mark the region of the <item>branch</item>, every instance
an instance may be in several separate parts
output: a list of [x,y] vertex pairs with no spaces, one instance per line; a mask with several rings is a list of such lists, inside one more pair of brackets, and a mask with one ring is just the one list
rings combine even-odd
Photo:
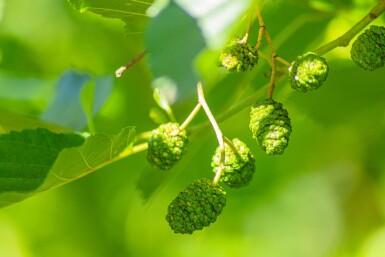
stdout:
[[197,114],[201,108],[202,106],[202,105],[199,101],[198,104],[196,106],[190,114],[179,128],[179,130],[181,130],[185,129]]
[[276,71],[277,67],[276,63],[276,59],[278,56],[274,47],[273,43],[269,34],[266,28],[259,8],[257,4],[256,10],[258,21],[260,26],[260,30],[259,32],[263,31],[263,33],[265,37],[268,44],[268,46],[271,52],[272,57],[271,68],[272,66],[271,80],[270,80],[268,96],[270,98],[272,98],[275,87],[276,77]]
[[351,40],[370,23],[381,15],[385,10],[385,0],[381,0],[376,6],[372,8],[370,12],[359,21],[349,30],[344,34],[336,39],[322,46],[314,51],[312,51],[318,55],[322,55],[338,47],[344,47],[348,46]]
[[215,185],[218,183],[224,168],[225,153],[224,138],[224,137],[221,131],[217,122],[212,114],[210,109],[205,99],[201,82],[200,81],[197,85],[198,96],[198,100],[205,112],[215,132],[219,145],[221,156],[219,168],[214,178],[213,183]]
[[145,49],[143,52],[138,55],[128,63],[125,65],[116,70],[115,73],[116,77],[121,77],[124,71],[131,67],[141,60],[147,53],[147,52]]

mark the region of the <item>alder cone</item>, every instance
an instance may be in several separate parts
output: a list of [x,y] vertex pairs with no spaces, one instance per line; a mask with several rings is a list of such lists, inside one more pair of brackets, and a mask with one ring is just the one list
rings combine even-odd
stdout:
[[253,137],[258,143],[261,149],[265,151],[269,155],[278,155],[283,153],[287,147],[292,129],[290,120],[287,111],[284,109],[282,104],[271,99],[265,99],[265,100],[258,102],[251,108],[250,117],[250,122],[249,127],[252,133]]
[[218,60],[218,65],[224,67],[231,72],[241,72],[248,71],[252,70],[254,66],[258,63],[258,51],[255,46],[254,46],[242,41],[241,39],[234,39],[222,50]]
[[378,69],[384,66],[385,62],[385,27],[381,26],[373,26],[363,32],[363,33],[359,35],[352,45],[351,52],[351,57],[354,62],[360,67],[366,70],[371,71]]
[[168,207],[166,218],[167,221],[172,230],[176,233],[187,234],[191,234],[197,230],[201,230],[206,227],[215,222],[217,218],[221,213],[226,203],[226,192],[218,185],[214,186],[210,180],[206,179],[199,179],[194,181],[181,192],[178,195],[171,203]]
[[305,93],[305,92],[317,89],[322,85],[327,78],[329,69],[326,60],[322,57],[314,53],[310,52],[296,58],[292,65],[289,69],[289,83],[291,87],[299,92]]
[[185,130],[179,131],[179,123],[170,123],[161,124],[158,128],[152,130],[152,135],[148,143],[148,147],[146,157],[149,163],[153,166],[161,170],[168,170],[172,168],[182,157],[185,154],[188,141]]
[[[232,149],[229,145],[225,144],[225,159],[223,164],[223,168],[222,175],[220,181],[232,188],[238,188],[246,186],[250,183],[252,179],[255,172],[255,160],[250,150],[245,143],[240,140],[236,138],[232,140],[232,142],[235,149]],[[219,146],[215,152],[213,156],[211,165],[213,168],[213,172],[216,173],[220,169],[221,157],[221,152]]]

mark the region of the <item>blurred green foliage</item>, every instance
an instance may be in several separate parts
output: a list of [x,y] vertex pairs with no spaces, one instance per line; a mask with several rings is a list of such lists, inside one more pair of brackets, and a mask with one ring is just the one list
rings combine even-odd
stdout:
[[[144,153],[139,153],[105,167],[99,171],[84,178],[0,210],[0,257],[61,257],[148,256],[187,257],[191,256],[338,257],[383,257],[385,253],[385,69],[370,72],[361,70],[350,60],[348,47],[336,49],[325,55],[330,67],[328,81],[317,91],[301,94],[291,89],[285,76],[278,84],[274,97],[285,105],[292,121],[293,130],[288,148],[283,156],[267,156],[259,149],[248,128],[249,108],[220,123],[222,130],[228,138],[238,137],[250,147],[255,156],[257,169],[251,184],[242,190],[226,189],[228,197],[227,205],[218,220],[208,228],[189,236],[173,234],[165,219],[168,203],[193,179],[212,176],[210,165],[217,143],[213,131],[209,129],[194,134],[190,139],[189,152],[173,170],[164,174],[152,170],[146,162]],[[123,21],[104,18],[90,12],[79,13],[65,0],[1,0],[0,5],[0,114],[0,123],[9,123],[13,117],[19,117],[18,126],[32,117],[40,117],[54,101],[59,77],[69,69],[87,74],[91,77],[112,76],[115,70],[144,50],[144,40],[125,36]],[[201,1],[175,1],[184,11],[186,21],[196,20],[207,46],[193,63],[194,77],[204,80],[207,100],[217,117],[232,105],[256,91],[261,89],[261,98],[266,97],[262,87],[269,82],[270,68],[262,59],[254,71],[244,74],[229,74],[215,66],[218,50],[230,36],[242,36],[247,22],[246,8],[253,1]],[[369,11],[378,1],[341,0],[337,1],[265,0],[262,13],[279,55],[290,61],[306,51],[312,50],[342,34]],[[96,131],[115,134],[128,125],[136,126],[138,132],[148,131],[157,126],[148,115],[156,106],[152,90],[153,75],[149,63],[151,57],[146,57],[114,81],[114,87],[110,96],[94,118]],[[177,120],[182,122],[196,105],[196,96],[192,96],[172,105]],[[250,42],[256,41],[258,27],[256,22],[251,29]],[[191,124],[195,127],[206,119],[201,113]],[[170,37],[170,32],[162,36],[162,31],[154,31],[154,38]],[[383,14],[374,24],[385,25],[385,18]],[[169,50],[170,45],[164,43],[158,46]],[[267,44],[263,44],[262,51],[268,54]],[[184,50],[189,51],[188,41]],[[141,195],[148,199],[145,203]],[[172,66],[162,67],[171,70]]]

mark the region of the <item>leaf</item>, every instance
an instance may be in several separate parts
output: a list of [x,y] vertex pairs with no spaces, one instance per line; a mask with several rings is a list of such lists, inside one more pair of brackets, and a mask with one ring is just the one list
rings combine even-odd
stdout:
[[160,172],[159,170],[155,170],[154,168],[149,165],[147,165],[141,172],[138,180],[136,184],[136,188],[144,204],[145,203],[149,201],[149,200],[154,194],[157,190],[163,186],[164,186],[165,182],[175,175],[173,172]]
[[[174,0],[180,7],[197,20],[200,29],[205,36],[206,42],[210,47],[218,49],[222,47],[224,43],[228,40],[229,36],[234,33],[234,29],[236,28],[243,34],[237,35],[242,38],[244,31],[247,25],[248,19],[245,14],[249,8],[254,13],[252,6],[255,1],[251,0],[240,0],[236,1],[232,0],[213,0],[209,1],[203,0],[188,1],[182,0]],[[273,2],[276,4],[273,0],[267,2]]]
[[94,103],[95,87],[95,82],[96,81],[92,80],[88,82],[87,82],[83,88],[81,92],[81,103],[85,114],[87,118],[89,131],[93,133],[95,131],[94,127],[93,116],[93,107]]
[[56,133],[65,132],[70,132],[71,129],[66,128],[39,120],[24,116],[7,112],[0,110],[0,134],[8,133],[11,131],[20,131],[24,129],[46,128],[53,132],[58,132]]
[[153,122],[154,121],[157,124],[161,124],[169,122],[169,118],[168,117],[162,109],[158,108],[151,108],[150,111],[149,116]]
[[172,122],[176,122],[176,119],[174,115],[171,107],[168,100],[164,93],[165,89],[157,88],[155,88],[153,93],[153,97],[156,102],[160,108],[161,108],[168,114],[169,118]]
[[118,159],[119,154],[131,147],[134,139],[135,129],[132,127],[126,127],[118,135],[109,135],[97,133],[86,138],[83,136],[75,134],[59,134],[53,133],[45,129],[27,130],[19,132],[13,132],[0,136],[0,208],[13,203],[18,202],[37,193],[51,189],[75,180],[92,172]]
[[[81,130],[87,125],[87,118],[83,110],[83,106],[81,104],[81,94],[83,87],[92,79],[86,74],[76,72],[71,70],[64,73],[59,80],[57,87],[57,94],[55,99],[51,105],[40,117],[45,121],[61,125],[61,126],[71,128],[75,130]],[[111,76],[96,78],[95,81],[95,92],[94,92],[92,112],[95,115],[102,106],[112,91],[113,85],[113,80]],[[87,100],[91,102],[91,99]]]
[[58,155],[61,150],[65,148],[79,146],[85,141],[82,136],[74,134],[55,134],[45,129],[39,128],[35,130],[25,130],[21,132],[13,132],[0,136],[0,193],[9,191],[24,192],[32,191],[38,188],[44,181],[47,174]]
[[90,11],[103,16],[107,18],[117,18],[123,20],[126,24],[126,30],[129,34],[134,33],[143,32],[147,19],[146,10],[151,6],[154,1],[152,0],[68,0],[73,7],[81,12]]
[[[36,116],[43,112],[52,96],[52,86],[54,82],[50,79],[27,75],[25,73],[26,67],[23,72],[8,72],[0,71],[0,109],[11,112],[20,114]],[[15,60],[22,58],[18,56],[13,56]],[[6,69],[2,66],[4,62],[2,58],[1,63],[2,69]],[[1,49],[0,45],[0,51],[7,51],[7,49]]]
[[146,34],[146,41],[147,49],[149,53],[149,63],[155,78],[164,77],[174,81],[178,87],[178,95],[179,99],[188,97],[195,92],[195,87],[198,80],[195,74],[192,63],[197,55],[205,45],[205,43],[195,19],[190,16],[178,6],[172,2],[155,17],[151,19]]

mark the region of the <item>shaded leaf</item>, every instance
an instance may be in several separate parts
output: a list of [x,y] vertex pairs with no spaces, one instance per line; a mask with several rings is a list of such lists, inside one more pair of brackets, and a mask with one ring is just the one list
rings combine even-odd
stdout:
[[94,127],[93,116],[93,108],[94,102],[95,88],[95,84],[94,80],[90,80],[92,81],[87,82],[85,86],[83,88],[81,92],[81,103],[88,122],[87,122],[90,133],[95,131]]
[[[55,99],[49,108],[42,114],[41,118],[45,121],[61,125],[62,126],[78,130],[83,129],[87,123],[87,118],[83,110],[83,107],[81,103],[81,93],[83,88],[91,79],[87,74],[75,72],[76,71],[66,71],[59,80],[57,87],[57,94]],[[112,91],[113,85],[113,78],[109,76],[97,78],[95,80],[95,90],[93,98],[88,100],[93,102],[92,113],[95,115],[102,106]]]
[[149,165],[147,165],[141,172],[138,180],[136,184],[136,188],[140,195],[143,202],[144,203],[146,203],[154,194],[157,190],[163,186],[164,186],[165,182],[171,178],[169,177],[175,176],[175,174],[171,172],[160,172],[159,170],[155,170],[154,168]]
[[153,122],[154,121],[157,124],[161,124],[169,122],[169,118],[168,117],[162,109],[158,108],[151,108],[150,111],[149,116]]
[[41,128],[34,130],[25,130],[21,132],[11,132],[0,137],[0,193],[13,191],[20,192],[32,191],[38,188],[44,181],[47,174],[58,155],[62,149],[81,145],[84,141],[84,137],[74,134],[56,134]]
[[[24,73],[13,73],[0,71],[0,109],[20,114],[36,116],[42,113],[46,107],[48,102],[52,98],[53,86],[54,80],[41,77],[31,76]],[[16,55],[16,59],[20,60],[20,58]],[[2,50],[0,46],[0,52]]]
[[150,54],[149,59],[150,66],[155,78],[164,77],[174,81],[178,87],[178,94],[179,98],[184,98],[195,92],[195,86],[198,80],[194,73],[193,62],[197,55],[205,45],[205,43],[195,19],[190,16],[178,6],[171,2],[167,7],[160,12],[157,16],[151,19],[146,35],[146,41],[147,49]]
[[146,10],[153,4],[153,0],[108,0],[68,0],[73,7],[81,12],[90,11],[103,16],[107,18],[116,18],[120,19],[124,21],[126,25],[126,31],[129,33],[142,32],[147,20]]
[[97,133],[86,138],[76,134],[55,134],[45,129],[27,130],[1,135],[0,140],[0,208],[22,200],[39,192],[45,191],[75,180],[92,172],[108,164],[117,160],[119,155],[125,150],[131,147],[134,139],[135,130],[132,126],[123,129],[118,135],[109,135]]
[[24,129],[28,129],[45,128],[49,129],[51,131],[59,133],[60,132],[70,132],[72,129],[65,128],[58,125],[53,124],[42,121],[37,119],[7,112],[0,110],[0,134],[8,133],[11,131],[20,131]]

